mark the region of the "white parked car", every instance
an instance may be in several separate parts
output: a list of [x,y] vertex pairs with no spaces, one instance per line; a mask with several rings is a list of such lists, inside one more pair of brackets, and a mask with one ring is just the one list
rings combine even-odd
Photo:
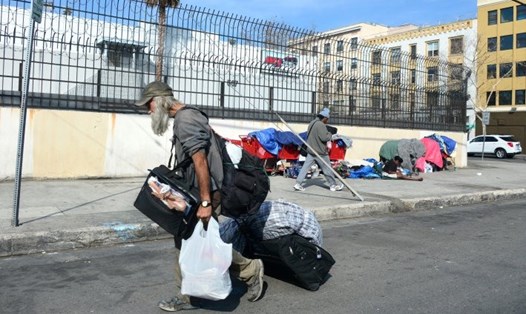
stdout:
[[513,158],[513,156],[522,152],[521,144],[510,135],[487,135],[485,136],[481,135],[475,137],[468,142],[467,146],[467,150],[468,156],[472,156],[475,154],[482,154],[483,148],[484,145],[484,154],[494,154],[498,158]]

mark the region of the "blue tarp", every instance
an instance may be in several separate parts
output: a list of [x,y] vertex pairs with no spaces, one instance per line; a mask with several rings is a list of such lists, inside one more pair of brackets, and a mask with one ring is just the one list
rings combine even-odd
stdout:
[[260,131],[249,132],[248,136],[256,138],[263,148],[269,152],[275,155],[277,155],[280,149],[281,149],[281,145],[276,141],[276,130],[272,128],[268,128]]
[[282,145],[293,145],[300,146],[303,144],[293,132],[289,131],[276,131],[275,138],[278,143]]

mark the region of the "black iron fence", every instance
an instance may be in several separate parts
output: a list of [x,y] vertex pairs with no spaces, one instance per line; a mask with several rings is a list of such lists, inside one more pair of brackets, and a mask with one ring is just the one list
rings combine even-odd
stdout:
[[[186,103],[203,107],[213,117],[239,119],[274,120],[272,112],[278,112],[289,122],[308,122],[321,107],[331,107],[331,124],[459,131],[464,130],[465,118],[467,73],[464,67],[437,59],[369,45],[353,40],[319,34],[277,23],[190,6],[169,7],[169,1],[102,0],[56,0],[46,3],[41,23],[36,28],[28,103],[28,107],[41,108],[129,113],[145,113],[132,105],[139,96],[142,87],[155,79],[163,80],[172,86],[176,96]],[[30,1],[2,0],[0,26],[1,106],[19,106],[22,86],[23,53],[30,19]]]

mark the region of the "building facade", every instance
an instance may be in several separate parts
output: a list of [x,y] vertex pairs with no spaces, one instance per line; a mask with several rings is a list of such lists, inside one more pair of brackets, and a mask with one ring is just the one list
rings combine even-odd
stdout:
[[[373,69],[370,74],[375,81],[391,81],[407,87],[405,91],[405,95],[401,95],[399,89],[393,89],[390,94],[395,103],[399,103],[401,98],[408,97],[410,103],[419,103],[423,105],[429,105],[438,100],[440,102],[449,92],[466,88],[467,92],[466,107],[466,121],[469,138],[475,135],[474,126],[476,118],[475,108],[476,94],[476,82],[475,67],[477,43],[477,19],[470,19],[445,24],[416,28],[384,34],[375,34],[364,40],[368,45],[388,47],[388,55],[383,56],[380,50],[372,52]],[[425,93],[418,92],[418,86],[428,86],[431,92]],[[420,58],[428,58],[422,64],[415,61]],[[403,62],[407,66],[400,66]],[[434,88],[437,92],[432,92]]]
[[[485,111],[490,113],[490,119],[486,134],[513,134],[522,145],[526,145],[526,103],[525,99],[526,87],[526,1],[496,0],[478,0],[478,11],[477,79],[479,83],[477,91],[477,111],[481,113]],[[477,133],[482,134],[481,120],[478,120]]]

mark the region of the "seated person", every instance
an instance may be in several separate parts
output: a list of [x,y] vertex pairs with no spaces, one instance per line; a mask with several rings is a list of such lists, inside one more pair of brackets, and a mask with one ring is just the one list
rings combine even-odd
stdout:
[[400,168],[401,165],[403,161],[402,157],[396,156],[393,159],[386,162],[382,170],[382,176],[391,178],[396,179],[400,179],[418,181],[423,181],[423,178],[419,177],[420,178],[415,178],[411,176],[404,175],[399,168]]

